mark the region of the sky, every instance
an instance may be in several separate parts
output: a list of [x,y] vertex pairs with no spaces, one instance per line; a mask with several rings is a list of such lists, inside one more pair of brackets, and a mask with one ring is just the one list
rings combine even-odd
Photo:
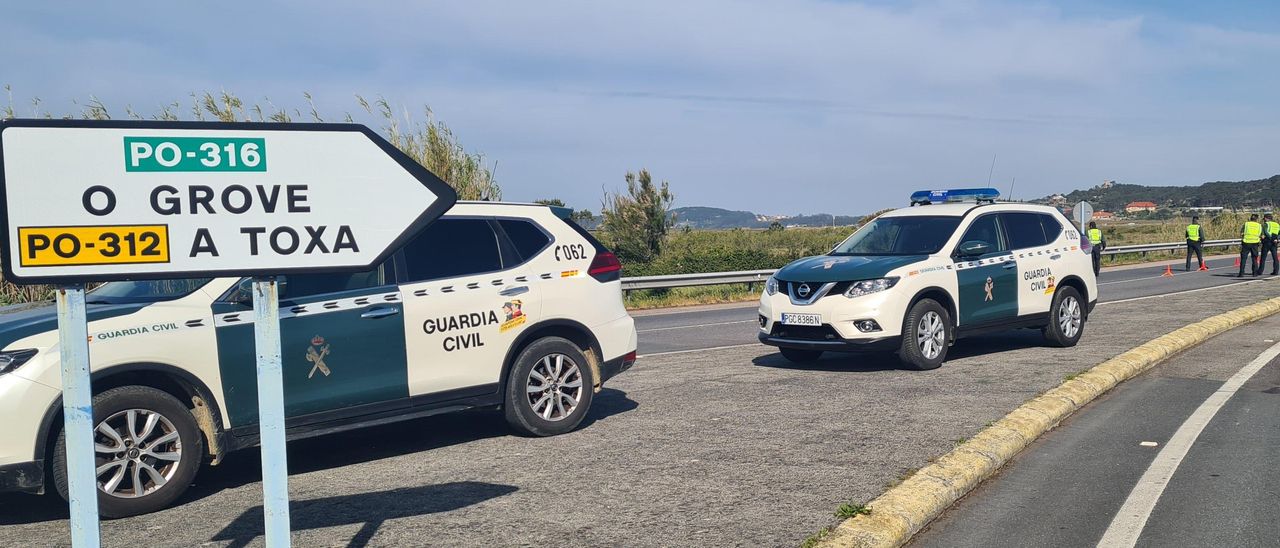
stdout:
[[311,92],[320,111],[333,122],[358,109],[353,96],[384,97],[414,120],[423,120],[425,106],[452,128],[465,147],[489,157],[507,200],[561,199],[573,207],[599,210],[603,192],[623,188],[625,172],[646,168],[658,179],[669,181],[678,206],[713,206],[771,214],[828,213],[857,214],[906,204],[911,190],[993,185],[1021,200],[1097,185],[1105,180],[1163,186],[1264,178],[1280,173],[1280,3],[1173,0],[1022,2],[976,0],[907,1],[729,0],[610,2],[585,0],[410,2],[312,0],[291,2],[131,2],[127,10],[114,3],[30,2],[7,6],[0,21],[0,84],[10,85],[17,115],[74,113],[93,96],[119,117],[127,106],[147,115],[194,92],[228,90],[251,102],[307,110],[301,94]]

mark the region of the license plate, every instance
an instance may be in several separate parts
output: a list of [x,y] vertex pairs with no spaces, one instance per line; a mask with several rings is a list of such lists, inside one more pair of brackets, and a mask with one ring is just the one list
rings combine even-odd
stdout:
[[782,324],[787,325],[814,326],[821,326],[821,316],[817,314],[789,313],[783,313],[781,317]]

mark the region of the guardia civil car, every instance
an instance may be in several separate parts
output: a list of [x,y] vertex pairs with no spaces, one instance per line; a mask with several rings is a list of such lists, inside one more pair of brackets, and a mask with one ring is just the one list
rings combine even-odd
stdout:
[[[612,253],[557,209],[534,205],[461,202],[376,269],[356,274],[293,275],[281,279],[280,309],[287,436],[297,438],[475,407],[500,405],[507,421],[520,434],[543,436],[569,432],[581,422],[603,382],[634,364],[638,335],[621,299],[619,262]],[[100,513],[111,518],[148,512],[168,506],[189,486],[202,461],[216,463],[230,452],[258,444],[254,337],[249,279],[213,279],[107,283],[87,293]],[[39,492],[51,486],[67,496],[55,311],[47,306],[0,315],[0,489]]]
[[787,265],[768,280],[760,301],[758,338],[762,343],[778,347],[785,358],[797,362],[815,361],[826,351],[896,351],[904,365],[921,370],[937,368],[946,360],[948,348],[958,337],[1011,328],[1040,328],[1048,342],[1059,347],[1076,345],[1097,299],[1097,283],[1092,270],[1089,243],[1058,210],[1048,206],[997,202],[998,191],[991,189],[960,189],[944,191],[921,191],[912,195],[912,206],[885,213],[863,226],[827,255],[804,258]]

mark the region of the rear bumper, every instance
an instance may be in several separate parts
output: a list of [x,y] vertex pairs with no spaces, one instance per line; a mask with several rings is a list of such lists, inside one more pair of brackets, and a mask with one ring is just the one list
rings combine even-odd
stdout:
[[44,486],[44,461],[34,461],[0,465],[0,492],[19,492],[42,493]]
[[602,384],[617,375],[631,368],[634,364],[636,360],[636,353],[633,351],[614,359],[603,362],[600,366]]
[[874,338],[823,340],[800,339],[780,337],[761,332],[758,336],[758,340],[765,345],[792,349],[822,351],[853,352],[874,352],[895,350],[900,347],[900,336],[889,336]]

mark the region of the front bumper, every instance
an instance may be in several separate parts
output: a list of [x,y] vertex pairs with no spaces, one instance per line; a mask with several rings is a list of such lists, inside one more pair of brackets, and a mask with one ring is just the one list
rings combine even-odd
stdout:
[[[46,458],[38,449],[43,445],[42,441],[47,432],[41,430],[47,414],[59,399],[61,391],[9,373],[0,376],[0,415],[4,422],[0,429],[0,470],[31,463]],[[36,363],[26,363],[23,368],[40,365]]]
[[0,492],[17,492],[42,493],[44,486],[44,461],[38,459],[37,461],[16,463],[4,465],[0,465]]
[[853,352],[876,352],[896,350],[900,347],[900,336],[888,336],[872,338],[815,340],[777,336],[761,332],[758,336],[758,340],[765,345],[792,349],[822,351]]
[[[773,337],[777,335],[782,313],[806,313],[819,315],[824,329],[829,328],[837,341],[843,341],[853,345],[872,344],[883,344],[881,341],[900,335],[902,322],[909,299],[903,299],[901,289],[896,288],[852,299],[839,295],[827,295],[808,305],[798,305],[791,302],[789,297],[782,292],[772,295],[762,294],[758,313],[762,320],[758,326],[760,335]],[[879,326],[879,330],[864,332],[856,327],[856,322],[873,319]],[[825,343],[826,336],[816,339]],[[804,337],[805,341],[815,337]]]

